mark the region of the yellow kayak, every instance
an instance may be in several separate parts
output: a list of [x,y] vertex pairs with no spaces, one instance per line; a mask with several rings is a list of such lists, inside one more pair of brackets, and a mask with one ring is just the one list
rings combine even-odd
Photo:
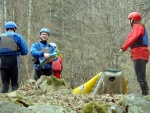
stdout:
[[[105,85],[107,84],[110,85],[115,85],[116,83],[119,84],[123,86],[119,88],[121,89],[119,90],[117,85],[117,87],[107,86],[109,87],[115,92],[113,93],[118,93],[118,90],[119,92],[119,93],[126,94],[127,92],[127,83],[126,79],[122,74],[121,72],[117,73],[114,73],[108,72],[104,74],[105,73],[101,72],[99,73],[92,78],[90,80],[74,89],[73,89],[72,93],[75,94],[87,94],[91,93],[94,94],[98,93],[98,92],[103,94],[104,92],[102,91],[106,88],[105,87],[103,83],[104,82],[106,82]],[[109,77],[110,79],[111,77],[115,77],[117,79],[113,82],[109,81]],[[117,83],[118,82],[119,82],[122,77],[122,83]],[[101,81],[102,79],[103,81],[103,82]],[[107,80],[108,78],[108,82]]]
[[92,90],[95,85],[101,74],[102,73],[99,73],[96,75],[84,84],[83,84],[78,87],[74,89],[73,90],[73,94],[86,94],[91,93]]

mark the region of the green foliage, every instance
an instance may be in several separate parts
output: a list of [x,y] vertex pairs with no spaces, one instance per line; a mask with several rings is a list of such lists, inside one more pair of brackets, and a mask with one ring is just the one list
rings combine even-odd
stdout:
[[100,102],[98,103],[94,102],[90,102],[88,103],[83,107],[82,112],[85,113],[108,113],[108,105],[104,103]]
[[53,84],[55,87],[64,86],[65,86],[65,81],[62,79],[58,79],[54,76],[52,76],[52,77],[47,79],[47,84],[49,85]]
[[124,99],[122,99],[119,101],[119,105],[123,106],[124,104]]

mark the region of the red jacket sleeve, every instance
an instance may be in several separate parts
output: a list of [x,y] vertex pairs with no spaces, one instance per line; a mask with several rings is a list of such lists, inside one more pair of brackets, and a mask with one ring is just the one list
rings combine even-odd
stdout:
[[127,37],[125,42],[122,47],[123,51],[127,50],[135,41],[143,35],[144,35],[144,27],[142,25],[138,24],[134,24],[134,25],[130,33]]

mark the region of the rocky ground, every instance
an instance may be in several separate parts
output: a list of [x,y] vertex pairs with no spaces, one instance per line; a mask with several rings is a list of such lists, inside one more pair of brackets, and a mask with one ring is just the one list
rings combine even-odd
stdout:
[[[102,95],[96,94],[97,95],[89,94],[72,94],[72,89],[71,89],[67,86],[62,85],[58,87],[57,88],[55,84],[47,85],[46,88],[47,86],[46,91],[44,88],[42,89],[39,88],[41,87],[37,87],[37,82],[34,82],[32,79],[29,83],[24,86],[20,88],[15,92],[10,93],[6,94],[0,94],[0,96],[1,100],[8,97],[12,99],[13,101],[13,97],[17,97],[18,98],[14,98],[14,101],[19,103],[26,107],[30,106],[31,104],[50,103],[59,105],[73,110],[77,112],[77,113],[81,113],[82,109],[87,103],[92,102],[102,102],[107,103],[107,104],[112,106],[115,105],[120,106],[120,105],[122,101],[126,96],[127,95],[117,94],[106,94]],[[48,83],[47,80],[46,83]],[[44,83],[43,81],[42,83]],[[39,83],[38,84],[39,86]],[[45,88],[45,85],[44,86]],[[43,91],[44,90],[44,93]]]
[[24,98],[25,99],[30,101],[30,103],[50,103],[57,104],[63,106],[67,108],[70,108],[78,112],[78,113],[81,112],[82,109],[85,104],[89,102],[105,102],[109,105],[119,105],[121,101],[126,95],[116,94],[107,94],[103,95],[81,94],[72,94],[72,89],[70,89],[68,85],[66,86],[62,85],[64,86],[55,87],[55,85],[53,84],[47,86],[47,90],[44,94],[41,90],[35,90],[35,85],[30,83],[24,86],[17,91],[17,94]]
[[124,98],[124,95],[112,95],[110,96],[109,94],[105,95],[94,95],[96,96],[90,95],[81,95],[65,94],[59,94],[54,92],[50,92],[45,95],[34,97],[31,98],[31,100],[33,103],[37,102],[39,103],[44,102],[57,103],[59,105],[64,106],[68,108],[70,108],[78,112],[80,112],[85,104],[89,102],[105,102],[110,105],[119,105],[120,101]]

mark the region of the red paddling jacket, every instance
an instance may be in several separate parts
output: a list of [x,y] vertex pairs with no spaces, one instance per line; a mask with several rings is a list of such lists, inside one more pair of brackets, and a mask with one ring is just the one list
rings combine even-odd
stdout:
[[141,59],[148,60],[149,58],[149,51],[147,47],[148,47],[148,32],[147,32],[145,27],[143,25],[139,24],[134,24],[132,29],[129,35],[128,35],[124,44],[122,47],[123,51],[126,51],[130,46],[130,51],[132,59],[132,60]]

